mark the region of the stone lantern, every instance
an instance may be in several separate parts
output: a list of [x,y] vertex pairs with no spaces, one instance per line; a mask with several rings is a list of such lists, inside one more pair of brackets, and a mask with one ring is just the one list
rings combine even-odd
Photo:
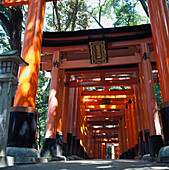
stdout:
[[12,99],[13,99],[17,88],[18,82],[18,74],[19,66],[27,66],[28,64],[21,58],[16,50],[12,50],[14,51],[3,52],[5,53],[0,54],[0,167],[12,165],[13,164],[13,160],[11,157],[7,157],[6,155],[6,151],[8,135],[8,131],[10,112],[10,108],[12,104]]

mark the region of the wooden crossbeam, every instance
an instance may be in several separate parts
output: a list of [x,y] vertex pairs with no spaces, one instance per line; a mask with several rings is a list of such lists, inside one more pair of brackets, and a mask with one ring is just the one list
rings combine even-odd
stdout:
[[102,140],[98,140],[95,142],[100,143],[119,143],[119,141],[117,140],[110,140],[106,141]]
[[91,110],[91,111],[94,110],[98,110],[111,109],[125,109],[126,105],[127,104],[122,104],[118,105],[86,105],[86,107],[84,108]]
[[98,138],[102,139],[105,138],[109,139],[118,138],[118,135],[112,136],[106,136],[108,135],[104,136],[101,136],[95,135],[95,138],[100,139]]
[[116,131],[120,129],[119,127],[116,127],[112,128],[93,128],[92,127],[93,131],[99,131],[97,130],[106,132],[109,131]]
[[129,56],[113,57],[109,57],[109,59],[108,63],[96,64],[90,64],[90,59],[82,60],[69,61],[63,60],[63,63],[62,63],[60,68],[63,69],[67,69],[84,68],[90,67],[107,66],[120,65],[133,64],[137,64],[141,62],[141,58],[140,56],[136,54],[135,56]]
[[[128,90],[119,90],[105,91],[90,91],[86,90],[82,91],[82,96],[83,96],[96,95],[94,96],[98,95],[100,96],[101,95],[130,95],[134,94],[134,91],[130,89],[126,89]],[[115,100],[113,98],[110,100]]]
[[120,111],[117,111],[113,112],[86,112],[86,116],[94,116],[92,117],[97,116],[106,116],[115,117],[120,116],[124,116],[124,112]]
[[[29,0],[2,0],[1,4],[5,7],[13,6],[17,6],[29,4]],[[57,0],[46,0],[46,2],[55,1]]]
[[116,125],[120,122],[118,121],[100,121],[96,122],[89,122],[88,121],[89,127],[94,125],[98,126],[96,125]]
[[[116,73],[123,74],[138,73],[138,66],[134,65],[133,67],[123,68],[124,67],[118,68],[113,68],[113,67],[110,69],[106,69],[106,68],[101,70],[101,72],[106,73],[110,73],[114,74],[114,73],[118,74]],[[69,73],[71,75],[80,76],[84,74],[84,75],[89,74],[100,74],[99,70],[97,69],[91,69],[93,68],[86,70],[77,70],[79,71],[75,70],[65,70],[65,73]]]
[[[88,68],[104,66],[109,66],[120,65],[133,64],[137,64],[141,62],[141,58],[138,54],[137,52],[135,56],[128,56],[114,57],[110,57],[108,63],[96,64],[90,64],[90,59],[80,60],[66,61],[68,60],[64,59],[62,60],[62,64],[60,65],[60,69],[71,69],[84,68]],[[42,65],[42,70],[51,70],[52,66],[52,60],[46,60],[49,62],[43,62]]]
[[121,120],[119,119],[123,117],[115,117],[116,118],[112,117],[108,117],[104,116],[106,117],[101,116],[103,117],[97,116],[99,117],[88,117],[86,118],[87,124],[89,122],[93,122],[104,121],[102,122],[109,121],[118,121]]
[[[102,105],[102,100],[99,100],[95,101],[85,101],[84,103],[87,105]],[[110,105],[120,105],[123,104],[121,105],[126,104],[128,103],[128,100],[125,100],[121,101],[110,101]]]
[[108,81],[97,81],[85,82],[81,82],[71,81],[69,84],[69,86],[70,88],[75,87],[89,87],[104,86],[125,86],[129,85],[128,86],[132,85],[136,85],[138,84],[138,80],[140,79],[137,78],[132,78],[128,80],[124,80]]

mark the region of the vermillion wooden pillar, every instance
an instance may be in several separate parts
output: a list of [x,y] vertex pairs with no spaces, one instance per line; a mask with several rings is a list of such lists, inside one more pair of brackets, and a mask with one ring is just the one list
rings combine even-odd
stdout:
[[42,41],[43,27],[44,12],[45,6],[45,0],[29,0],[29,6],[28,10],[26,26],[25,30],[24,41],[22,49],[22,57],[28,64],[29,62],[29,66],[22,68],[20,68],[19,79],[20,79],[20,83],[16,92],[14,104],[14,106],[18,106],[35,107],[37,90],[38,80],[40,62],[41,48]]
[[59,87],[57,88],[58,98],[58,107],[56,109],[57,117],[56,115],[55,123],[55,127],[58,134],[62,135],[62,131],[61,127],[62,123],[62,118],[63,102],[63,98],[64,86],[64,82],[65,70],[59,70],[59,85],[58,85]]
[[136,144],[137,142],[138,135],[139,129],[139,123],[138,114],[137,110],[136,105],[135,95],[133,93],[132,97],[132,101],[133,113],[135,123],[136,133]]
[[164,102],[169,101],[169,56],[169,31],[169,15],[167,7],[166,0],[148,0],[149,13],[150,13],[151,26],[153,37],[154,45],[155,49],[157,66],[159,73],[159,78],[161,90],[162,100]]
[[92,147],[92,133],[90,125],[89,128],[89,132],[88,145],[88,154],[90,158],[94,157],[92,155],[93,152]]
[[145,150],[143,146],[143,141],[145,141],[145,136],[144,132],[147,128],[148,130],[148,126],[146,121],[145,120],[144,108],[143,97],[142,99],[143,95],[141,92],[142,87],[141,89],[141,84],[140,82],[137,86],[137,90],[136,91],[137,97],[139,104],[140,117],[141,123],[141,130],[140,128],[138,143],[139,144],[138,148],[139,146],[138,151],[139,155],[144,155]]
[[139,93],[141,98],[140,98],[142,103],[143,111],[142,113],[144,114],[142,116],[144,124],[145,128],[144,126],[145,129],[149,129],[149,117],[147,116],[148,114],[147,102],[145,101],[147,101],[146,96],[147,98],[145,90],[145,85],[143,79],[144,79],[143,74],[142,68],[140,62],[139,64],[139,78],[140,82],[139,83],[139,87],[140,93]]
[[59,105],[58,99],[59,93],[58,95],[59,87],[59,69],[60,57],[60,53],[59,51],[55,51],[53,55],[53,61],[54,63],[58,63],[58,65],[53,65],[51,75],[51,80],[49,96],[48,107],[47,120],[46,129],[46,133],[45,138],[43,143],[42,156],[55,156],[57,155],[56,148],[56,142],[57,144],[56,137],[56,130],[57,132],[56,124],[56,120],[60,120],[58,119],[61,118],[61,113],[57,112],[58,110],[58,103]]
[[[51,78],[50,90],[49,94],[48,109],[47,120],[46,129],[46,133],[45,138],[56,138],[56,130],[55,125],[56,117],[60,115],[57,115],[58,101],[58,96],[59,80],[59,66],[56,65],[52,67]],[[53,62],[58,62],[59,64],[60,57],[60,53],[59,51],[55,51],[53,55]]]
[[128,108],[129,112],[128,111],[129,116],[128,114],[129,118],[130,130],[131,146],[132,147],[136,146],[135,145],[135,129],[133,128],[135,128],[134,124],[135,122],[133,120],[133,113],[131,104],[128,104]]
[[131,108],[130,106],[131,112],[130,110],[131,114],[132,125],[133,135],[133,140],[134,146],[132,147],[135,147],[135,145],[137,142],[138,132],[138,128],[137,124],[136,115],[134,108],[134,106],[132,98],[131,97],[131,102],[133,103],[130,104]]
[[76,135],[76,153],[79,157],[80,155],[80,143],[81,131],[80,133],[81,128],[80,130],[81,125],[81,121],[80,106],[81,92],[81,88],[79,88],[78,87],[77,92],[76,96],[77,94],[76,107],[76,133],[75,131]]
[[[162,101],[163,102],[160,109],[161,115],[161,120],[162,120],[164,136],[166,145],[169,144],[169,122],[168,124],[169,118],[169,68],[169,19],[169,15],[166,0],[159,0],[161,1],[155,0],[148,0],[148,5],[151,23],[151,27],[152,31],[154,46],[155,48],[156,60],[159,76],[160,87],[161,91]],[[150,138],[150,141],[155,140],[152,138]],[[156,154],[154,153],[150,151],[150,154]],[[159,149],[160,149],[159,145],[161,144],[158,144]],[[159,138],[161,137],[160,135]],[[161,146],[162,148],[162,143]]]
[[156,100],[154,88],[154,81],[152,76],[152,72],[150,60],[148,57],[149,56],[147,44],[146,43],[142,43],[141,46],[142,64],[143,81],[145,85],[146,96],[146,100],[148,108],[148,112],[149,122],[150,127],[149,132],[150,130],[150,135],[161,135],[161,130],[159,120],[157,105]]
[[123,145],[124,149],[123,147],[123,152],[127,150],[127,143],[126,139],[127,141],[126,133],[125,120],[125,119],[123,116],[121,121],[122,131],[123,141]]
[[92,158],[95,159],[96,157],[96,143],[95,138],[96,137],[92,136]]
[[119,127],[120,127],[118,135],[119,139],[120,153],[121,155],[124,151],[124,139],[123,134],[122,130],[123,132],[122,125],[122,120],[120,120],[119,123]]
[[73,144],[73,135],[74,119],[74,111],[75,95],[75,88],[70,88],[70,95],[69,102],[68,117],[68,122],[67,137],[68,151],[68,155],[71,155],[72,154]]
[[139,101],[140,99],[138,95],[138,88],[135,84],[134,87],[134,99],[133,99],[135,102],[135,106],[137,111],[138,119],[138,123],[139,127],[138,130],[141,131],[143,129],[142,120],[141,114],[142,110],[141,105]]
[[[131,143],[132,137],[131,139],[131,135],[130,131],[131,133],[130,128],[129,115],[129,111],[127,107],[125,110],[125,118],[127,130],[127,139],[128,149],[132,148],[131,147]],[[127,106],[128,108],[128,105]]]
[[62,121],[62,126],[63,142],[63,150],[65,154],[66,157],[68,153],[67,137],[68,121],[68,116],[69,100],[70,91],[69,84],[70,76],[69,74],[65,74],[64,90],[63,102],[63,106]]
[[140,82],[137,87],[137,96],[139,97],[137,97],[139,105],[140,114],[141,124],[141,131],[143,131],[146,127],[145,123],[146,123],[144,120],[144,113],[142,112],[144,112],[143,108],[144,110],[143,105],[141,92],[141,88],[140,85],[141,87]]
[[76,149],[77,151],[76,142],[77,144],[76,139],[76,130],[77,126],[76,125],[77,115],[77,111],[78,97],[78,88],[74,88],[74,99],[73,114],[73,125],[72,130],[73,140],[72,151],[72,155],[76,155]]
[[70,96],[69,101],[68,116],[68,121],[69,119],[68,124],[68,130],[67,128],[68,133],[71,133],[72,135],[73,123],[73,111],[74,107],[73,109],[74,103],[74,95],[75,89],[74,88],[70,88]]

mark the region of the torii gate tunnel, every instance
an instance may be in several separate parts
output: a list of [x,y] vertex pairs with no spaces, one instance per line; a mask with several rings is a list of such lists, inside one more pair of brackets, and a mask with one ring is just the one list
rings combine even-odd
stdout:
[[[43,32],[43,24],[45,5],[46,0],[2,0],[1,3],[4,7],[29,4],[25,33],[24,42],[22,50],[22,58],[30,65],[21,69],[19,75],[20,83],[15,97],[14,106],[11,110],[11,115],[16,116],[15,123],[21,120],[17,113],[22,114],[22,119],[28,121],[28,117],[32,117],[31,121],[36,119],[36,115],[34,111],[30,113],[35,107],[39,68],[41,62],[41,70],[51,72],[51,82],[49,98],[46,132],[42,152],[42,156],[55,156],[60,154],[69,155],[77,155],[84,158],[106,158],[106,148],[108,143],[114,146],[118,143],[120,150],[120,158],[133,158],[139,154],[143,155],[147,153],[153,155],[157,154],[160,148],[163,144],[154,89],[154,85],[159,77],[162,99],[162,103],[160,107],[160,111],[162,120],[165,145],[169,143],[169,129],[168,125],[169,117],[169,34],[169,18],[166,0],[147,0],[148,4],[151,25],[144,25],[127,27],[67,32],[57,33],[59,32]],[[9,130],[10,138],[8,141],[8,146],[13,147],[35,147],[35,135],[36,123],[33,123],[31,133],[20,136],[13,130]],[[90,89],[85,87],[94,87],[95,91]],[[41,52],[44,54],[42,57]]]

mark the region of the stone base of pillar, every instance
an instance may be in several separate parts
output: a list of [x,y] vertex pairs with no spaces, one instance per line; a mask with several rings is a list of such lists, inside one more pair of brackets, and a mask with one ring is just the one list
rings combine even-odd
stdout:
[[161,148],[159,152],[157,161],[159,162],[168,163],[169,163],[169,146],[164,146],[166,147]]
[[169,101],[165,102],[160,105],[160,113],[163,126],[162,125],[163,129],[164,136],[165,142],[165,146],[169,145],[169,122],[168,124],[169,120]]
[[129,154],[128,150],[124,152],[124,159],[129,159]]
[[57,142],[56,138],[45,138],[43,141],[43,147],[41,153],[41,157],[52,157],[57,156]]
[[37,159],[41,158],[40,157],[40,153],[35,149],[27,148],[11,147],[7,147],[7,153],[6,151],[7,156],[13,157],[14,159],[14,163],[18,164],[29,163],[37,163]]
[[67,133],[67,137],[68,151],[68,155],[69,157],[72,153],[73,145],[73,138],[72,133]]
[[62,139],[58,139],[60,138],[58,136],[56,140],[56,138],[45,138],[43,142],[43,147],[41,152],[41,156],[44,157],[49,157],[62,156],[63,154],[63,148]]
[[73,138],[72,151],[71,155],[72,153],[72,155],[76,155],[76,149],[77,151],[76,144],[76,136],[71,137]]
[[80,148],[80,139],[76,139],[76,155],[80,157],[81,157]]
[[120,155],[120,159],[124,159],[124,153],[123,153],[121,154]]
[[131,149],[128,149],[128,157],[127,155],[128,159],[132,159],[132,156]]
[[86,151],[84,151],[84,159],[89,159],[89,157]]
[[139,133],[138,147],[138,151],[139,155],[144,155],[144,151],[143,142],[143,134],[141,130]]
[[0,156],[0,167],[14,166],[14,157],[6,156]]
[[63,143],[63,156],[66,156],[67,158],[68,154],[68,143]]
[[149,138],[150,134],[149,133],[149,129],[145,129],[144,131],[145,141],[145,150],[144,154],[149,154]]
[[35,138],[36,136],[37,117],[37,109],[30,107],[17,106],[11,108],[9,125],[8,138],[8,147],[15,147],[32,148],[36,148]]
[[132,147],[131,150],[131,159],[134,159],[135,155],[135,147]]
[[138,144],[136,144],[135,147],[135,156],[138,156]]
[[149,149],[150,153],[150,156],[153,157],[157,156],[159,152],[160,149],[164,146],[163,141],[163,139],[161,135],[151,135],[153,136],[149,136],[149,147],[150,151]]
[[84,150],[83,146],[80,145],[80,157],[83,158],[84,158]]

